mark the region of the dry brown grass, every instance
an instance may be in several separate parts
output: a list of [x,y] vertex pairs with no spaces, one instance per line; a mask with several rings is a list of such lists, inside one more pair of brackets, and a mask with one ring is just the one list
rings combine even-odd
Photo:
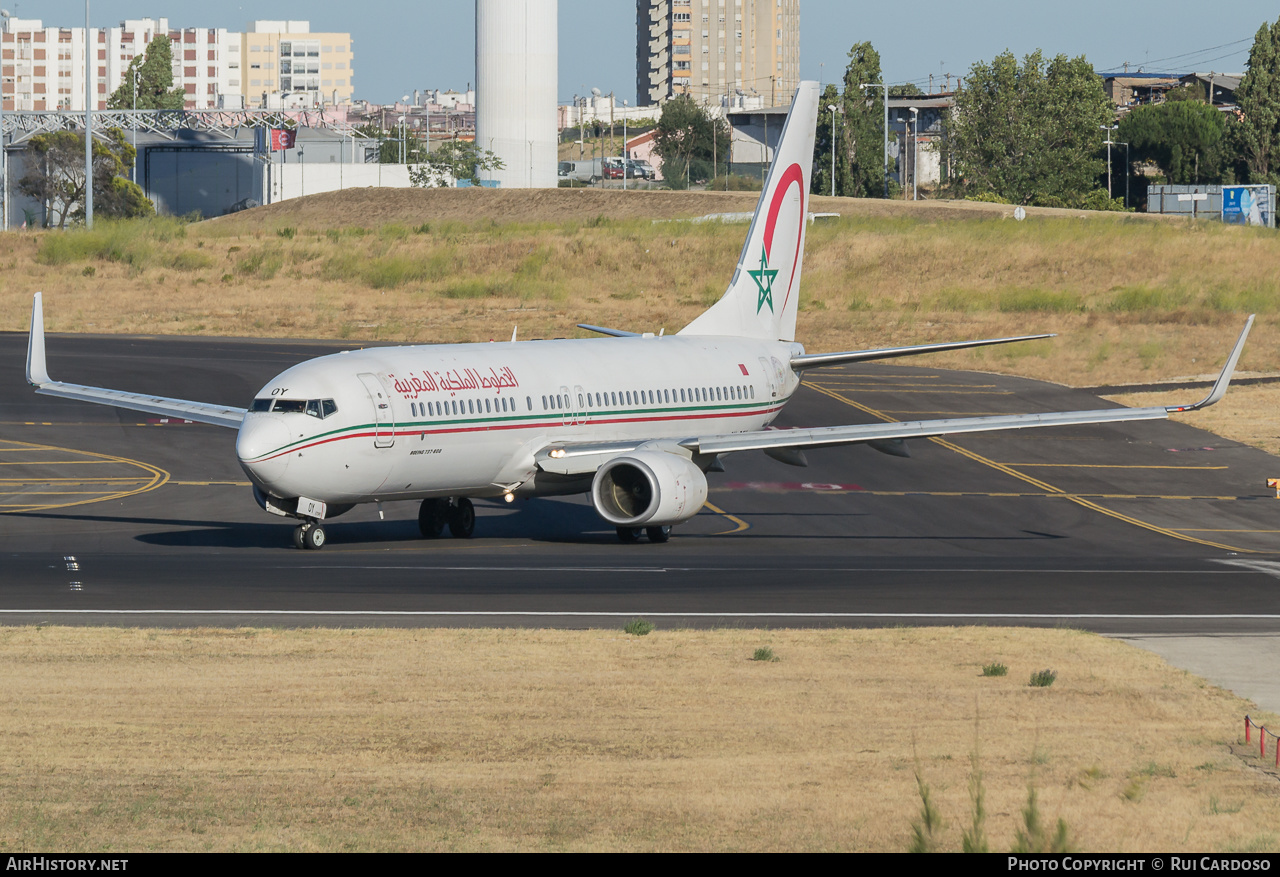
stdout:
[[[440,630],[129,630],[26,627],[0,631],[5,678],[0,781],[0,847],[9,850],[903,850],[919,806],[913,775],[917,760],[946,821],[942,847],[956,850],[969,817],[968,776],[977,713],[992,849],[1008,849],[1032,781],[1047,819],[1064,818],[1082,850],[1276,850],[1280,813],[1275,776],[1262,772],[1252,748],[1233,755],[1245,712],[1274,723],[1247,703],[1124,643],[1067,630],[897,629],[870,631],[663,631],[639,639],[614,631]],[[1049,666],[1059,673],[1052,688],[1030,689],[1029,673]],[[997,659],[1010,667],[1008,677],[983,678],[980,667]],[[749,660],[761,645],[773,649],[777,663]]]
[[[571,190],[528,191],[368,189],[313,196],[186,227],[164,223],[111,226],[66,235],[14,233],[0,238],[0,329],[25,329],[31,291],[45,290],[50,331],[255,335],[432,342],[504,339],[517,323],[523,338],[577,335],[576,321],[638,329],[679,329],[719,296],[731,274],[746,226],[652,221],[751,209],[754,193]],[[1248,311],[1263,313],[1241,368],[1280,372],[1280,349],[1261,340],[1275,328],[1280,298],[1280,242],[1274,232],[1106,214],[1037,210],[1026,223],[1013,222],[1004,205],[813,198],[813,210],[842,212],[844,218],[812,226],[798,335],[812,351],[1046,331],[1062,333],[1057,341],[937,356],[929,364],[1013,373],[1082,385],[1147,381],[1217,366]]]

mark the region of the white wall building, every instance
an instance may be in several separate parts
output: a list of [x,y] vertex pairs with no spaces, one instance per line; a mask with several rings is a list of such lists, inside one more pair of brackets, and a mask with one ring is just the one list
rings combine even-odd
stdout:
[[[252,22],[245,34],[220,28],[171,28],[168,18],[125,20],[118,27],[89,29],[95,109],[105,109],[108,98],[123,82],[130,64],[158,34],[170,37],[174,87],[184,90],[188,110],[262,105],[262,92],[300,94],[306,106],[350,100],[352,78],[349,34],[310,34],[308,22]],[[45,27],[40,19],[0,18],[0,48],[3,54],[3,81],[4,109],[22,111],[85,110],[85,28]],[[244,59],[251,52],[260,69],[270,65],[267,74],[250,70],[251,62]],[[307,76],[291,76],[294,65]]]

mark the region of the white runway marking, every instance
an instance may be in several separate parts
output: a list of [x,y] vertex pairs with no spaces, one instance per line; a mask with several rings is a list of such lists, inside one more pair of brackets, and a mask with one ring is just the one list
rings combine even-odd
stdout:
[[983,619],[1072,620],[1280,620],[1280,614],[1123,614],[1047,613],[914,613],[890,612],[724,612],[580,611],[497,610],[491,611],[445,610],[272,610],[233,609],[221,610],[167,609],[112,610],[83,609],[0,609],[0,616],[13,615],[227,616],[381,617],[572,617],[633,618],[639,616],[650,618],[721,618],[870,619],[885,618],[978,620]]

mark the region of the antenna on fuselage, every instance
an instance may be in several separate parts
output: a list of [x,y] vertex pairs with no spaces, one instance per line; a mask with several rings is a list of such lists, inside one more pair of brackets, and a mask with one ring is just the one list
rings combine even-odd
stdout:
[[516,342],[517,336],[518,324],[513,326],[513,330],[511,338],[511,342]]

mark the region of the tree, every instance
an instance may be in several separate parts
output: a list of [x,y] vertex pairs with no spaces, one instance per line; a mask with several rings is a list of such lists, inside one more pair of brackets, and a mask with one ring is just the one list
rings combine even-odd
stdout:
[[[28,171],[17,183],[20,192],[46,205],[45,226],[50,227],[57,216],[57,228],[65,228],[68,220],[83,221],[85,216],[85,148],[83,135],[69,131],[57,131],[31,137],[28,148]],[[154,206],[137,185],[125,179],[135,160],[135,151],[121,130],[112,127],[93,140],[93,191],[95,216],[125,218],[155,215]]]
[[697,179],[710,179],[720,169],[715,165],[728,163],[730,139],[727,123],[721,118],[714,119],[688,95],[681,95],[665,102],[654,134],[655,150],[662,160],[663,176],[671,188],[684,188],[687,182]]
[[[844,121],[839,109],[842,102],[839,92],[834,84],[828,84],[821,96],[817,120],[811,190],[813,194],[832,194],[832,154],[835,150],[835,191],[842,194],[847,183],[849,172],[848,156],[844,145]],[[831,110],[833,106],[838,110],[833,114]]]
[[148,46],[144,54],[133,59],[124,74],[121,84],[108,99],[108,106],[113,109],[134,109],[134,70],[140,71],[136,108],[152,110],[180,110],[184,108],[186,97],[182,89],[173,87],[171,44],[167,35],[157,35]]
[[458,181],[468,180],[477,187],[481,182],[480,173],[503,169],[506,165],[494,152],[480,149],[473,141],[451,140],[440,144],[434,151],[424,155],[421,164],[411,168],[409,172],[411,184],[416,187],[447,187],[450,179]]
[[1257,32],[1247,63],[1247,71],[1236,91],[1236,97],[1240,113],[1239,123],[1235,132],[1248,168],[1250,182],[1258,183],[1273,182],[1277,179],[1273,166],[1280,153],[1280,20],[1271,25],[1263,24]]
[[844,181],[837,172],[837,190],[839,194],[855,197],[882,197],[885,191],[883,98],[876,89],[864,89],[862,85],[883,82],[879,55],[869,41],[853,45],[849,53],[849,63],[845,73],[843,98],[844,120],[842,145],[848,168]]
[[1105,169],[1100,128],[1111,123],[1115,111],[1104,92],[1102,82],[1083,55],[1072,59],[1060,54],[1046,63],[1038,50],[1024,58],[1021,68],[1012,52],[1001,53],[989,65],[981,61],[973,65],[956,94],[956,112],[945,124],[956,170],[955,187],[965,194],[993,194],[1015,204],[1051,202],[1073,205],[1083,202]]
[[1116,139],[1130,144],[1133,159],[1139,161],[1151,160],[1159,167],[1169,183],[1176,184],[1221,181],[1225,157],[1224,152],[1226,124],[1222,113],[1205,103],[1195,100],[1179,100],[1134,108],[1121,120]]

